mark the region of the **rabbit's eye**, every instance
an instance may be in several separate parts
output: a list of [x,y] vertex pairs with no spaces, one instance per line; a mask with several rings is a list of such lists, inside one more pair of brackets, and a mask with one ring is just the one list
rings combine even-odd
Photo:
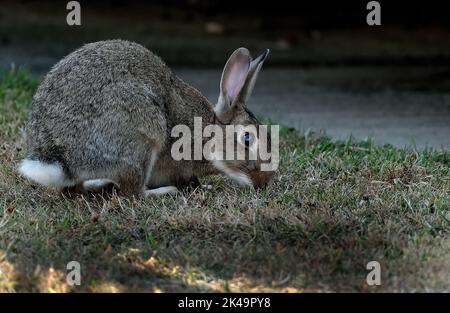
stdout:
[[249,132],[245,132],[243,136],[242,137],[242,141],[247,145],[251,144],[251,143],[253,140],[253,135]]

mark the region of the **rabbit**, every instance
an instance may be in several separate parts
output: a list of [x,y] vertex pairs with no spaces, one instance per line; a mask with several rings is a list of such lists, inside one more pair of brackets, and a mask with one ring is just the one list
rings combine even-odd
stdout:
[[[99,190],[112,183],[122,195],[150,196],[176,193],[182,188],[198,181],[198,177],[223,173],[242,186],[264,187],[275,173],[260,170],[261,160],[224,161],[192,160],[175,161],[171,156],[171,147],[175,139],[171,135],[171,130],[175,125],[183,124],[193,128],[193,117],[201,117],[205,125],[217,125],[222,128],[233,124],[259,125],[257,119],[246,107],[246,101],[250,95],[269,49],[253,61],[247,48],[240,48],[234,51],[224,67],[220,83],[220,94],[216,105],[211,104],[200,92],[177,77],[159,57],[140,44],[123,40],[110,40],[86,44],[54,65],[39,86],[33,98],[25,130],[27,154],[18,167],[19,172],[31,181],[47,187],[60,189],[71,188],[79,190]],[[256,138],[258,134],[249,134]]]

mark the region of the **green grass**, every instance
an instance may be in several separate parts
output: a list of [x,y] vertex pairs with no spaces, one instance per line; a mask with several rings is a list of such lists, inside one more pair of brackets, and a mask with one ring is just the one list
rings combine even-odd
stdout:
[[[243,190],[233,186],[221,177],[204,178],[203,183],[213,184],[212,190],[195,190],[175,197],[168,196],[155,199],[84,197],[64,198],[56,192],[33,186],[17,174],[15,166],[24,153],[24,143],[21,132],[32,95],[37,85],[25,72],[0,72],[0,291],[241,291],[450,291],[450,153],[442,151],[418,151],[398,149],[391,146],[376,147],[370,142],[336,142],[328,138],[311,134],[303,135],[289,128],[282,128],[280,171],[270,187],[264,190]],[[69,287],[65,282],[66,264],[73,260],[81,262],[82,286]],[[373,259],[381,263],[382,285],[374,288],[366,285],[366,264]]]

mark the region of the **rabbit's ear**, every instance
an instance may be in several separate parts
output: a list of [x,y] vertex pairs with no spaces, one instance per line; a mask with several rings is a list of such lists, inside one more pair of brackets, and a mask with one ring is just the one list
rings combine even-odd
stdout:
[[239,96],[242,103],[246,102],[250,96],[252,92],[259,73],[265,60],[269,54],[270,50],[268,48],[264,53],[254,60],[250,64],[247,76],[246,81],[241,91]]
[[245,84],[251,62],[251,57],[249,51],[245,48],[239,48],[233,52],[225,66],[222,74],[220,87],[221,89],[221,95],[227,97],[232,103],[236,100],[242,89]]
[[220,95],[215,110],[218,115],[230,115],[233,107],[237,105],[237,101],[240,97],[241,92],[246,82],[251,62],[251,57],[249,51],[245,48],[239,48],[232,53],[223,70],[220,85]]
[[250,96],[261,68],[269,53],[268,48],[264,53],[254,60],[252,61],[249,51],[245,48],[239,48],[231,55],[224,68],[222,75],[220,86],[220,95],[215,110],[216,113],[222,121],[226,122],[231,120],[236,109],[240,107],[243,109],[246,101]]

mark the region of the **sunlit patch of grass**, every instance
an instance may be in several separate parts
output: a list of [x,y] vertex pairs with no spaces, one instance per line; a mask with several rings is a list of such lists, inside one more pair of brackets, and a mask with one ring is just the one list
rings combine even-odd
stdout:
[[[264,190],[240,189],[221,177],[204,177],[201,183],[213,185],[212,190],[198,189],[175,196],[148,199],[92,196],[79,196],[69,199],[54,191],[34,186],[17,174],[15,167],[23,154],[23,142],[20,134],[36,84],[25,72],[0,73],[0,252],[0,267],[6,275],[0,275],[0,291],[31,291],[52,292],[103,291],[112,292],[135,291],[161,292],[180,291],[271,291],[292,292],[315,291],[450,291],[450,285],[450,171],[450,154],[446,151],[429,150],[420,151],[373,145],[372,141],[337,141],[312,133],[300,134],[295,129],[281,128],[281,169],[270,186]],[[366,285],[366,264],[374,259],[380,262],[382,271],[382,286],[372,287]],[[65,286],[66,264],[73,260],[81,262],[82,286]]]
[[0,291],[1,293],[10,292],[14,292],[16,283],[15,278],[15,272],[14,265],[9,262],[6,258],[6,253],[1,250],[0,251]]
[[37,288],[39,291],[51,293],[57,293],[68,292],[71,288],[71,286],[67,284],[66,279],[66,272],[62,272],[61,270],[56,270],[51,266],[50,268],[46,269],[41,273],[39,267],[34,273],[38,278],[37,284]]

